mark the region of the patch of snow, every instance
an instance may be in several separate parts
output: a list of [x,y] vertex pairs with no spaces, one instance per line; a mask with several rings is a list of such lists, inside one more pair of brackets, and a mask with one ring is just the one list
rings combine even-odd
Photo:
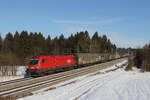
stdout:
[[25,73],[26,69],[26,66],[18,66],[16,70],[17,70],[16,75],[17,76],[0,76],[0,82],[8,81],[17,79],[22,78],[24,78]]
[[128,60],[125,60],[117,64],[117,66],[120,66],[128,62]]
[[26,66],[19,66],[17,69],[17,73],[15,73],[19,76],[24,76],[26,72],[25,73],[26,69]]
[[[50,87],[36,92],[34,92],[34,95],[18,99],[19,100],[149,100],[150,96],[150,73],[146,72],[147,73],[140,73],[135,67],[133,71],[127,71],[129,72],[124,71],[124,68],[120,68],[114,71],[112,71],[108,72],[108,70],[115,68],[122,65],[123,64],[127,63],[127,61],[123,61],[125,62],[119,63],[118,62],[117,66],[115,65],[110,68],[105,69],[101,71],[96,72],[91,74],[76,78]],[[107,74],[106,72],[107,70]]]

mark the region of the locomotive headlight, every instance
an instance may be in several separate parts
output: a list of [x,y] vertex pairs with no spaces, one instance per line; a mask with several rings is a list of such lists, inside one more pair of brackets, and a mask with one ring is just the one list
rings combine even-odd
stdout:
[[71,60],[69,59],[68,58],[67,63],[71,63]]
[[32,66],[30,67],[28,68],[30,69],[34,69],[36,68]]
[[41,67],[37,66],[34,66],[37,68],[35,69],[39,69]]
[[31,66],[30,69],[39,69],[39,66]]

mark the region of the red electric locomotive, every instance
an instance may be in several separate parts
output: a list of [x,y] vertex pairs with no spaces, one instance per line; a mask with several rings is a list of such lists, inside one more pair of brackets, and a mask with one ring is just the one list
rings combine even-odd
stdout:
[[88,66],[90,65],[99,63],[115,59],[119,58],[120,57],[115,54],[103,53],[105,54],[91,53],[76,53],[78,54],[71,55],[67,55],[51,56],[34,56],[30,63],[29,64],[26,72],[28,77],[28,75],[35,76],[41,76],[51,74],[57,72],[64,71],[76,68]]
[[54,72],[59,71],[65,68],[69,68],[67,67],[71,68],[76,65],[77,61],[76,62],[76,57],[73,55],[63,55],[59,56],[34,56],[32,60],[30,62],[28,66],[27,71],[26,71],[28,75],[35,76],[33,75],[39,76],[47,74],[50,74]]

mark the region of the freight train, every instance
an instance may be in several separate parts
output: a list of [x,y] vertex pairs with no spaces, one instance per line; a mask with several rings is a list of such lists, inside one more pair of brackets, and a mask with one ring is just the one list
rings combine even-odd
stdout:
[[100,54],[84,53],[76,53],[78,54],[66,55],[55,55],[55,56],[53,55],[49,56],[51,55],[38,56],[34,56],[30,62],[26,71],[26,75],[31,76],[40,76],[47,75],[58,72],[63,71],[74,69],[87,66],[90,65],[104,62],[115,59],[120,58],[120,56],[115,54],[107,54],[109,53],[104,54]]

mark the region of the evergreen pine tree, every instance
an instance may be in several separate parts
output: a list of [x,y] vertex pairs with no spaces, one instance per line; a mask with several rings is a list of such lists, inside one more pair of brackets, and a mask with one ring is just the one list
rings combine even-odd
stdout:
[[65,39],[63,34],[61,34],[58,41],[59,53],[60,54],[64,54],[65,52],[64,53],[65,49]]
[[5,38],[4,41],[4,52],[6,53],[13,52],[13,48],[14,44],[13,45],[14,41],[12,33],[8,33]]
[[20,50],[20,37],[18,31],[16,31],[14,37],[14,44],[13,48],[15,55],[20,56],[18,54]]
[[72,33],[71,36],[66,39],[66,41],[65,45],[66,43],[65,48],[65,53],[76,53],[76,48],[75,50],[76,47],[75,38]]
[[102,37],[102,43],[101,47],[102,45],[101,49],[102,47],[102,52],[105,53],[107,52],[107,37],[108,36],[104,35]]
[[58,37],[56,36],[53,40],[52,48],[53,46],[52,54],[54,54],[58,55],[59,53],[59,48],[58,41]]
[[93,36],[92,36],[90,49],[92,53],[99,53],[100,52],[100,48],[101,44],[99,37],[98,32],[95,32]]
[[79,44],[77,44],[79,52],[86,53],[90,52],[89,51],[90,45],[90,39],[89,35],[87,31],[83,32],[85,31],[81,31],[78,35],[78,39],[77,43]]
[[53,49],[52,45],[52,41],[50,36],[49,34],[46,40],[46,47],[45,52],[48,54],[52,54],[52,47]]
[[0,37],[0,54],[2,51],[2,42],[3,44],[1,36],[1,34]]
[[20,56],[24,58],[26,58],[28,55],[30,46],[29,48],[28,34],[28,32],[26,31],[22,31],[19,38],[20,48],[19,46],[20,50]]

